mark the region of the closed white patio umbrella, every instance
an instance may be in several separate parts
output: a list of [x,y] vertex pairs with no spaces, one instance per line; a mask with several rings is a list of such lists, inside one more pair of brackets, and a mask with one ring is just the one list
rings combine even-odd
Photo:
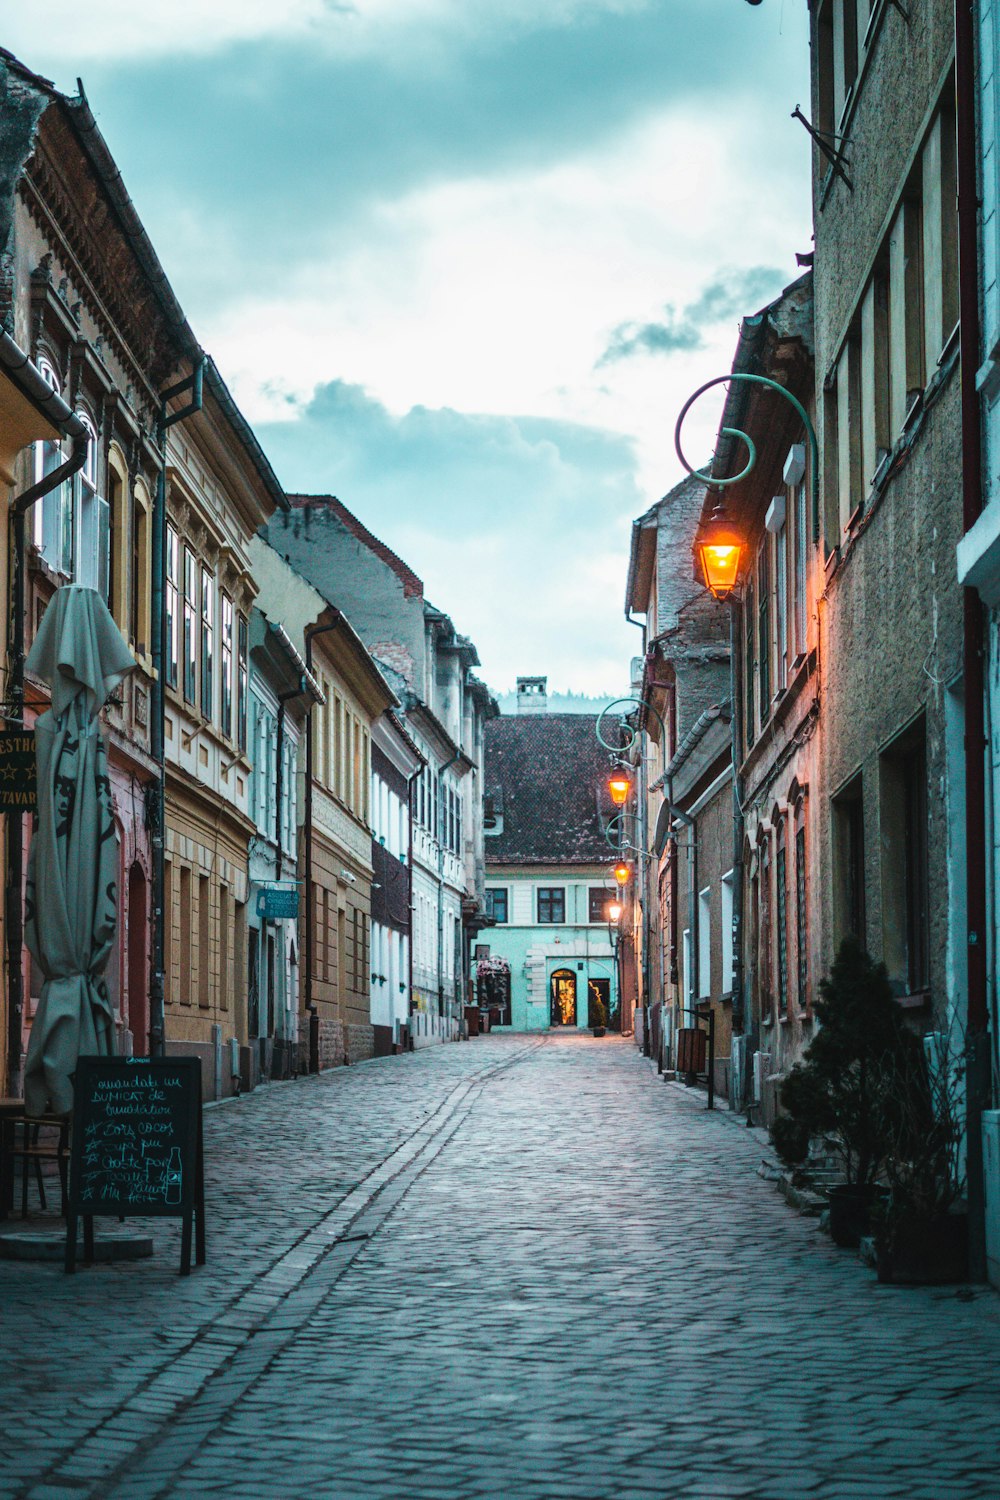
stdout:
[[39,1006],[32,1025],[25,1070],[26,1114],[69,1113],[73,1102],[71,1077],[79,1055],[110,1055],[113,1050],[113,1011],[104,976],[116,934],[118,914],[118,849],[104,744],[97,717],[109,694],[136,664],[100,594],[91,589],[68,585],[58,589],[47,608],[27,661],[26,668],[51,686],[52,704],[35,725],[38,799],[37,826],[32,839],[28,866],[24,939],[44,976]]

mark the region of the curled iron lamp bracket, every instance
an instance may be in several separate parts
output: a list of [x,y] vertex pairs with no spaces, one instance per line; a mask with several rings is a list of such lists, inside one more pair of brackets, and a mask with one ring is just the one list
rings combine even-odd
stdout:
[[[598,740],[603,747],[614,754],[619,754],[630,749],[637,736],[637,731],[629,721],[628,714],[621,713],[613,714],[623,705],[631,705],[630,712],[640,708],[653,715],[659,724],[666,744],[666,727],[662,716],[646,700],[635,697],[625,697],[614,700],[604,708],[598,718],[595,731]],[[624,742],[612,745],[602,732],[602,726],[606,718],[612,715],[616,718],[616,726],[622,734]]]
[[675,425],[674,444],[677,456],[686,471],[712,488],[724,488],[737,483],[746,478],[754,469],[757,459],[757,449],[751,437],[740,429],[723,427],[720,434],[739,439],[747,448],[748,457],[745,466],[738,474],[725,478],[717,478],[693,467],[688,461],[682,449],[681,432],[687,413],[703,393],[717,385],[735,381],[761,385],[776,391],[793,407],[803,423],[808,439],[810,451],[813,504],[813,542],[819,542],[819,461],[818,442],[813,424],[804,406],[787,388],[771,378],[748,373],[731,372],[705,382],[688,399],[682,408]]

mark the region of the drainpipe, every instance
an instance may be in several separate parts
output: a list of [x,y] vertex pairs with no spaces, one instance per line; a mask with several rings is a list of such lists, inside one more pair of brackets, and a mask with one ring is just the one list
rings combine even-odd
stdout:
[[[640,748],[637,832],[638,853],[639,921],[642,958],[640,974],[643,1017],[643,1056],[651,1056],[649,1001],[649,938],[648,905],[646,887],[647,876],[645,851],[647,846],[646,828],[648,800],[646,759]],[[626,622],[642,631],[642,657],[644,662],[647,648],[647,624],[632,618],[632,611],[630,606],[625,609]]]
[[442,825],[446,818],[444,809],[445,801],[442,779],[444,774],[460,757],[460,752],[456,752],[438,771],[439,787],[437,827],[435,831],[438,843],[437,962],[439,1008],[443,1008],[444,1000],[444,989],[442,972],[443,952],[443,938],[444,840],[442,836]]
[[[969,1214],[969,1275],[974,1282],[986,1280],[984,1187],[981,1113],[989,1106],[991,1089],[988,1040],[987,966],[986,771],[984,624],[982,603],[975,589],[964,588],[964,685],[966,808],[967,950],[967,1171]],[[981,408],[975,379],[980,363],[978,147],[976,109],[976,45],[973,6],[969,0],[955,1],[958,214],[959,229],[960,367],[963,465],[963,530],[968,533],[983,509]]]
[[[195,363],[192,374],[162,392],[157,437],[160,459],[152,518],[151,652],[153,669],[150,736],[152,756],[157,768],[147,804],[147,817],[151,830],[153,931],[150,994],[149,1049],[151,1058],[165,1055],[165,943],[164,920],[165,896],[165,832],[166,810],[165,719],[167,649],[165,595],[167,516],[166,493],[166,438],[169,427],[202,409],[204,354]],[[189,392],[191,401],[174,412],[168,411],[168,401]]]
[[[305,783],[304,834],[305,942],[303,985],[306,1007],[309,1014],[309,1073],[319,1073],[319,1014],[313,995],[314,956],[312,860],[313,840],[313,792],[314,722],[311,710],[306,725],[306,760]],[[312,673],[312,643],[315,636],[335,631],[341,623],[342,613],[331,606],[334,619],[325,625],[314,624],[306,627],[304,634],[306,669]]]
[[[25,526],[27,511],[40,499],[71,479],[86,463],[89,435],[82,421],[37,377],[41,391],[35,394],[34,366],[7,334],[0,334],[0,356],[6,368],[15,374],[19,387],[45,417],[72,441],[70,458],[15,497],[10,506],[10,549],[11,569],[9,650],[10,664],[10,714],[8,722],[24,725],[25,604]],[[23,812],[8,811],[6,832],[7,848],[6,927],[8,991],[8,1074],[6,1090],[9,1097],[19,1098],[22,1090],[21,1059],[23,1011]]]

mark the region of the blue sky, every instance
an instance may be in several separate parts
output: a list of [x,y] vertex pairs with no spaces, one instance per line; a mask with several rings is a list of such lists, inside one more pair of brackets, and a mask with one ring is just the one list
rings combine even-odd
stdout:
[[[9,16],[2,43],[70,92],[78,75],[181,301],[291,491],[335,492],[424,577],[428,594],[478,644],[487,680],[504,690],[518,673],[547,672],[553,685],[597,693],[621,689],[639,636],[622,619],[629,523],[681,475],[671,447],[675,414],[692,388],[730,365],[740,315],[755,310],[797,275],[795,252],[810,249],[807,138],[789,112],[808,103],[807,23],[804,0],[547,0],[357,0],[356,5],[317,0],[178,0],[152,11],[129,0],[53,1]],[[689,451],[708,450],[719,411],[710,398],[694,416]]]

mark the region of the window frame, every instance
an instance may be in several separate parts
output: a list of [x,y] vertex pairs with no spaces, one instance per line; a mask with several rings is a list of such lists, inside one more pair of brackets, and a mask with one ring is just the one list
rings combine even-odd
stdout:
[[[536,887],[536,925],[566,925],[566,886],[550,887]],[[546,916],[542,916],[543,904],[548,912]],[[556,915],[555,910],[558,905],[561,914]]]

